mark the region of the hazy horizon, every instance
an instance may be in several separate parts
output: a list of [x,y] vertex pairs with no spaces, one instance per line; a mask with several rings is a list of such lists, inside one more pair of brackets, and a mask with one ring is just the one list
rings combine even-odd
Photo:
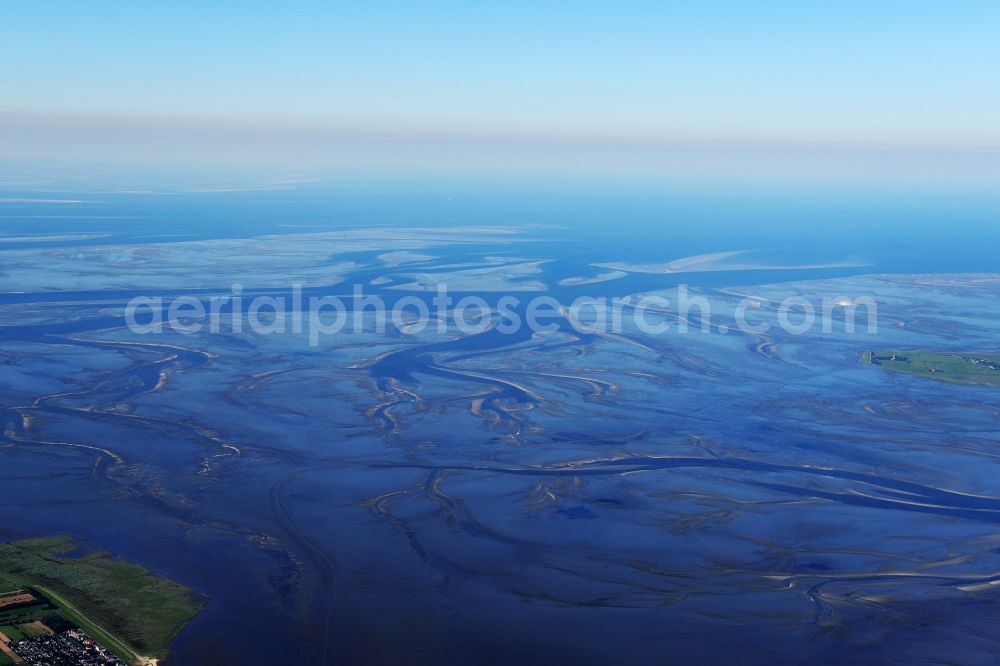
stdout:
[[682,7],[640,2],[614,7],[558,3],[542,9],[519,3],[487,8],[447,3],[413,7],[400,2],[331,7],[313,1],[278,10],[265,3],[140,5],[118,2],[48,4],[43,21],[37,4],[7,3],[0,11],[5,30],[0,55],[15,66],[4,73],[0,126],[4,163],[53,160],[171,166],[194,162],[222,169],[253,166],[265,169],[453,169],[625,172],[630,176],[745,173],[765,175],[994,182],[1000,173],[1000,92],[992,81],[1000,61],[992,31],[1000,16],[996,3],[883,2],[849,10],[816,2],[773,2],[753,8],[729,1],[709,7]]

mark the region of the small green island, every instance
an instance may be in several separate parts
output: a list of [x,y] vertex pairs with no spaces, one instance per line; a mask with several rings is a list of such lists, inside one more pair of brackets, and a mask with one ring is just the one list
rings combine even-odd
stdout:
[[206,599],[192,590],[106,552],[94,549],[69,537],[60,536],[0,543],[0,665],[23,663],[82,664],[94,665],[153,664],[168,657],[167,646],[176,635],[204,606]]
[[867,351],[862,354],[861,362],[878,366],[887,370],[953,383],[982,385],[1000,387],[1000,354],[980,353],[918,351],[920,350],[889,350],[887,351]]

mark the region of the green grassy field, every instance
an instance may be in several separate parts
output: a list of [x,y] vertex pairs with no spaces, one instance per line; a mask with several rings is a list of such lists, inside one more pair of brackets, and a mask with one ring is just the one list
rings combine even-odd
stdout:
[[903,373],[951,383],[972,384],[1000,387],[1000,354],[949,352],[936,352],[909,350],[887,350],[883,351],[865,351],[862,356],[862,362],[875,365],[890,371]]
[[12,641],[19,641],[24,638],[24,634],[15,626],[6,625],[4,626],[0,626],[0,631],[5,635]]
[[53,537],[0,544],[0,577],[19,586],[34,588],[56,607],[61,616],[77,625],[125,660],[136,661],[140,655],[166,659],[168,643],[199,611],[206,601],[191,590],[105,552],[93,552],[78,556],[70,556],[80,545],[69,537]]

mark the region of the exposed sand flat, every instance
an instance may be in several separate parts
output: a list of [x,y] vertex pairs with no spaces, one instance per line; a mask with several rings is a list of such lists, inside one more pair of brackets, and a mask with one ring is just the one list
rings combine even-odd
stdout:
[[491,264],[484,267],[466,270],[440,271],[432,273],[400,273],[395,276],[409,281],[405,283],[391,286],[390,289],[410,291],[435,291],[440,285],[454,291],[505,292],[515,291],[530,292],[544,291],[548,288],[545,283],[532,277],[541,273],[540,267],[549,260],[538,260],[511,264]]
[[699,270],[706,270],[705,266],[711,266],[724,259],[743,253],[745,251],[727,251],[691,256],[664,263],[640,264],[624,262],[598,263],[592,264],[597,267],[612,269],[618,271],[657,274],[662,273],[695,272]]
[[499,235],[500,236],[514,235],[524,232],[521,228],[505,226],[484,226],[482,227],[408,227],[372,229],[366,228],[293,234],[264,235],[256,237],[256,240],[325,240],[348,239],[368,240],[375,239],[387,239],[391,240],[410,239],[422,242],[428,239],[461,242],[470,242],[470,236],[478,237]]
[[904,294],[921,295],[928,289],[938,289],[941,293],[964,294],[972,298],[984,291],[994,292],[1000,289],[1000,273],[946,274],[869,274],[838,278],[827,278],[755,285],[751,287],[739,286],[720,288],[715,291],[722,294],[764,302],[779,300],[793,294],[802,295],[809,294],[814,297],[834,297],[838,302],[846,298],[845,293],[880,294],[880,302],[886,299],[885,293],[891,293],[894,298],[902,298]]
[[558,284],[562,286],[579,286],[610,281],[627,277],[628,273],[620,270],[612,270],[612,271],[600,274],[590,277],[571,277],[560,280]]
[[80,233],[78,234],[45,234],[10,236],[0,236],[0,243],[20,243],[43,242],[55,242],[70,241],[91,240],[108,237],[112,234],[104,233]]
[[619,262],[594,263],[593,266],[631,273],[663,274],[729,271],[819,269],[863,267],[868,264],[852,262],[839,262],[804,264],[775,264],[763,262],[726,262],[732,257],[745,254],[749,251],[727,251],[687,257],[664,263],[651,263],[643,264]]
[[[391,262],[404,263],[425,256],[415,251],[446,246],[485,242],[503,244],[514,241],[518,229],[506,227],[432,229],[414,228],[357,229],[316,233],[269,235],[250,238],[215,239],[142,244],[128,243],[77,247],[11,248],[3,251],[5,292],[34,291],[142,289],[168,283],[177,288],[225,287],[235,282],[251,287],[273,286],[297,282],[305,286],[328,286],[338,284],[361,266],[353,261],[335,261],[338,255],[355,252],[378,251]],[[35,268],[41,264],[47,267],[41,278]],[[544,286],[530,285],[530,290],[542,290]]]
[[389,267],[393,267],[409,263],[422,262],[431,260],[437,258],[432,255],[422,254],[403,250],[398,251],[388,252],[378,256],[378,259],[383,262]]
[[871,275],[870,277],[894,282],[918,285],[947,287],[952,286],[968,287],[973,286],[982,286],[995,287],[1000,281],[1000,274],[996,273],[944,273],[942,274],[917,274],[909,275],[879,274]]

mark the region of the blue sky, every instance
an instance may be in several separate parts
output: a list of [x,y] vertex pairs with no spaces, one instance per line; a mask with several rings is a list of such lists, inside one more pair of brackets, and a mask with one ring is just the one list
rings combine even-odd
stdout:
[[1000,39],[1000,2],[877,1],[862,3],[762,0],[758,2],[511,2],[497,3],[331,2],[45,1],[8,0],[0,5],[0,119],[40,146],[74,134],[168,137],[173,133],[260,132],[266,134],[331,132],[373,140],[432,137],[488,143],[510,137],[528,141],[678,141],[783,144],[819,143],[932,145],[978,149],[1000,145]]

